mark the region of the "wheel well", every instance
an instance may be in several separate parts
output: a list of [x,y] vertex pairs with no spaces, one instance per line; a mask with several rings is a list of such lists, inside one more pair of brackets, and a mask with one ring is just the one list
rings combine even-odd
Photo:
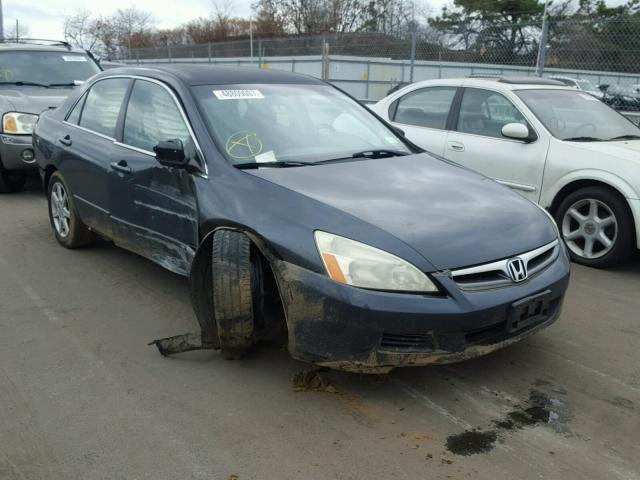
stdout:
[[599,187],[607,189],[625,200],[625,205],[628,205],[624,196],[620,191],[608,184],[600,181],[594,180],[586,179],[584,180],[577,180],[566,185],[558,192],[554,198],[550,208],[549,209],[552,215],[555,215],[558,207],[567,196],[580,189],[588,187]]
[[[283,304],[274,272],[270,262],[265,254],[250,235],[246,235],[251,239],[252,258],[261,262],[262,281],[264,296],[263,313],[262,318],[258,319],[258,326],[263,329],[261,337],[270,340],[286,340],[286,322]],[[204,237],[193,260],[190,275],[190,287],[192,303],[195,312],[204,334],[212,334],[211,315],[213,308],[213,290],[211,277],[212,273],[211,266],[211,255],[214,231]]]
[[45,194],[46,195],[50,178],[55,171],[57,171],[56,167],[52,165],[48,165],[45,169],[43,182],[43,186]]

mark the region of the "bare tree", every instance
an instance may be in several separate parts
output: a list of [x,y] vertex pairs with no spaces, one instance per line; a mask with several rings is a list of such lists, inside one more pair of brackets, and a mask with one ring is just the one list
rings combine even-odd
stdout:
[[65,17],[63,25],[64,37],[66,41],[77,47],[91,51],[95,49],[99,41],[100,37],[96,24],[96,20],[92,16],[91,12],[86,9],[79,9],[73,14]]

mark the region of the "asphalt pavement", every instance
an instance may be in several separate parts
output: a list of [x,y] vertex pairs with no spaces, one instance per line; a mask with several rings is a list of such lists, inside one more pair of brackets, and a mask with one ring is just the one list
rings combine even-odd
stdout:
[[68,251],[56,244],[48,222],[45,197],[34,184],[27,192],[0,196],[0,480],[207,479],[369,479],[640,479],[640,260],[636,259],[617,269],[601,271],[573,265],[571,285],[560,320],[550,328],[522,342],[488,356],[448,366],[401,369],[383,377],[321,371],[321,391],[296,391],[291,378],[309,366],[291,359],[285,349],[263,346],[243,361],[224,361],[215,351],[193,352],[164,359],[148,341],[198,329],[189,301],[187,280],[105,242],[82,250]]

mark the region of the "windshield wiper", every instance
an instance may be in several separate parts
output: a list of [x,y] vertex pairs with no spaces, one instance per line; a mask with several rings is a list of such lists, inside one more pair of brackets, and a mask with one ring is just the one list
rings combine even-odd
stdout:
[[274,161],[270,162],[250,162],[235,164],[233,164],[234,167],[240,169],[256,169],[264,167],[275,168],[282,168],[304,166],[315,165],[315,162],[289,161]]
[[59,87],[74,86],[78,86],[78,84],[74,82],[68,82],[66,83],[52,83],[47,86],[50,87]]
[[628,134],[627,135],[623,135],[615,137],[608,139],[608,141],[623,140],[629,140],[640,139],[640,135]]
[[580,136],[576,137],[564,138],[563,141],[567,141],[586,142],[595,142],[604,141],[603,139],[594,137],[586,136]]
[[17,82],[1,81],[0,85],[6,85],[27,86],[37,86],[47,88],[51,87],[49,86],[51,85],[27,81],[15,81]]
[[383,158],[397,156],[405,156],[410,154],[403,151],[388,149],[378,149],[376,150],[367,150],[359,152],[352,154],[352,158]]
[[366,150],[355,153],[348,157],[332,158],[334,159],[321,160],[315,163],[319,164],[330,163],[345,161],[356,159],[371,159],[386,158],[396,156],[405,156],[411,153],[407,152],[389,149],[375,149],[373,150]]

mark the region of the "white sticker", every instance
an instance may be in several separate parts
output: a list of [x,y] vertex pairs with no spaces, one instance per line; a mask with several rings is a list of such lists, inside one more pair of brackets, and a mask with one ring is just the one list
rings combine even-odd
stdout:
[[250,99],[264,99],[264,97],[259,90],[243,89],[230,89],[226,90],[213,90],[214,95],[220,100],[227,100]]
[[586,100],[593,101],[597,101],[599,100],[595,97],[589,94],[580,93],[579,95],[584,99]]
[[87,58],[83,56],[79,55],[75,55],[71,56],[62,56],[62,59],[66,62],[87,62]]
[[266,163],[275,162],[277,161],[275,155],[273,151],[269,151],[265,152],[255,156],[254,158],[256,163]]

